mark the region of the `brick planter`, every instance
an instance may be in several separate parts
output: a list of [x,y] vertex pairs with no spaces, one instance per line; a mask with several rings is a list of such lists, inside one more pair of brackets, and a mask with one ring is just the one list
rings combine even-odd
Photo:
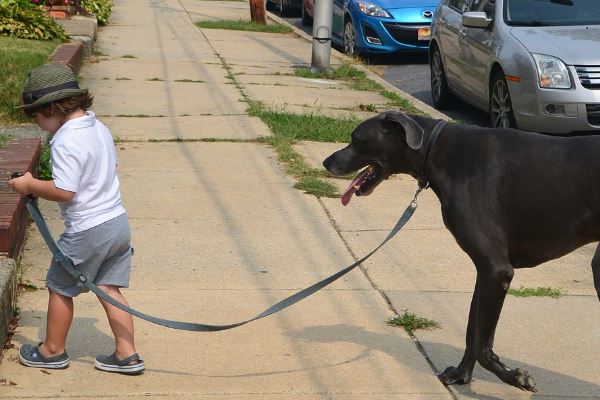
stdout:
[[19,195],[6,183],[11,173],[16,171],[23,172],[28,171],[37,177],[39,160],[41,149],[41,142],[39,138],[23,138],[10,141],[0,152],[0,252],[7,254],[11,258],[17,259],[23,246],[28,220],[28,212],[25,206],[25,199]]

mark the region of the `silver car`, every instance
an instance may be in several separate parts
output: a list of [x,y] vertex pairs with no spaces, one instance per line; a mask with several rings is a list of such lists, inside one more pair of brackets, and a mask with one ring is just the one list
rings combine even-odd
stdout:
[[520,129],[555,134],[600,133],[600,0],[442,0],[435,14],[429,52],[432,97],[436,107],[442,109],[450,105],[454,95],[489,113],[491,127],[515,127]]

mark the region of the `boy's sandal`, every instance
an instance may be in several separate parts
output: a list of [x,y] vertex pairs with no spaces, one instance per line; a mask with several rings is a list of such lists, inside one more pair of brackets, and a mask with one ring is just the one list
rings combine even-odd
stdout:
[[54,369],[62,369],[68,367],[70,360],[66,352],[66,351],[59,355],[51,357],[44,357],[39,350],[39,346],[43,343],[41,341],[36,347],[28,344],[22,346],[19,352],[19,359],[22,364],[31,367]]
[[[115,353],[111,355],[102,355],[97,357],[95,361],[95,366],[97,369],[109,372],[115,372],[133,375],[142,373],[145,368],[144,361],[140,359],[139,355],[135,353],[123,360],[118,359]],[[134,361],[137,363],[129,364]]]

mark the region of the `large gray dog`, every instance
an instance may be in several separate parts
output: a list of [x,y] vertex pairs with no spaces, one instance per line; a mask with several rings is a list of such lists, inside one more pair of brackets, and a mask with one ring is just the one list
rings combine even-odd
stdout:
[[[345,205],[352,195],[367,195],[383,180],[396,173],[406,173],[417,179],[422,186],[429,185],[439,198],[444,223],[462,249],[470,256],[477,270],[477,278],[469,315],[464,356],[458,367],[448,367],[439,377],[446,384],[470,382],[476,360],[506,383],[525,390],[535,391],[533,378],[524,370],[507,368],[493,351],[494,334],[504,301],[516,268],[530,268],[564,255],[583,245],[600,240],[600,136],[555,137],[509,129],[493,129],[455,124],[441,125],[437,120],[395,112],[386,112],[363,122],[354,130],[350,144],[327,158],[323,163],[326,169],[334,175],[346,175],[365,167],[341,198]],[[600,246],[592,259],[594,283],[600,299]]]

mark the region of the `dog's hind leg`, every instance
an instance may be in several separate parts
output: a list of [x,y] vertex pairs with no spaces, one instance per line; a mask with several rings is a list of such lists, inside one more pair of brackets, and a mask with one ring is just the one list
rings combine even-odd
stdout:
[[599,299],[600,299],[600,243],[596,249],[596,250],[592,260],[592,269],[594,285]]

